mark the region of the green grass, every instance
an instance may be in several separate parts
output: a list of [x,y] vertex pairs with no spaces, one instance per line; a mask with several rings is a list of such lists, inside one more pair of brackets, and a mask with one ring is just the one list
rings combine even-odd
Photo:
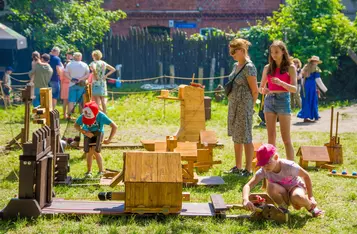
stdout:
[[[159,216],[151,218],[86,216],[81,217],[59,216],[48,218],[42,217],[35,220],[29,219],[19,219],[12,221],[0,221],[0,233],[244,233],[248,232],[265,233],[357,233],[357,200],[356,179],[329,177],[326,170],[316,170],[312,168],[309,170],[313,183],[314,195],[320,207],[326,211],[325,218],[312,219],[305,210],[292,211],[290,221],[286,224],[280,225],[270,221],[255,222],[210,218],[199,218],[165,217]],[[163,139],[167,135],[173,134],[179,127],[180,108],[179,102],[171,101],[166,101],[164,109],[164,101],[156,99],[156,94],[121,96],[116,98],[113,103],[109,101],[108,115],[116,122],[119,128],[114,141],[122,143],[139,143],[141,139]],[[207,187],[192,187],[183,189],[191,193],[191,202],[209,202],[211,194],[218,193],[222,194],[227,203],[241,203],[241,196],[242,188],[247,180],[222,173],[234,164],[233,143],[227,135],[226,124],[227,120],[227,105],[212,101],[212,119],[207,122],[207,129],[216,131],[219,140],[225,144],[224,148],[214,150],[214,156],[216,160],[222,160],[222,164],[214,166],[206,175],[220,175],[227,181],[225,185],[211,188]],[[0,152],[0,208],[4,207],[18,192],[18,157],[22,152],[18,150],[5,155]],[[20,132],[23,122],[24,107],[20,106],[6,111],[0,109],[0,145],[4,145],[9,140]],[[69,199],[76,199],[97,200],[97,194],[101,191],[123,191],[123,186],[113,189],[106,187],[68,187],[60,186],[54,188],[58,197]],[[350,172],[357,171],[357,143],[357,133],[344,133],[340,135],[344,153],[344,164],[336,170],[346,169]],[[321,146],[328,141],[329,133],[309,132],[292,132],[292,139],[295,153],[300,145],[314,145]],[[81,158],[82,152],[75,150],[68,150],[71,156],[71,177],[81,177],[86,170],[86,163]],[[123,150],[113,150],[103,149],[103,155],[106,167],[120,170],[122,166],[122,160]],[[257,142],[267,142],[266,129],[253,128],[253,139]],[[283,145],[278,133],[277,144],[280,153],[285,157]],[[62,120],[61,133],[65,130],[66,122]],[[71,124],[66,137],[73,137],[71,129]],[[37,125],[31,124],[31,130],[37,129]],[[255,124],[258,125],[258,119],[255,115]],[[94,162],[93,168],[95,173],[97,167]],[[259,191],[258,187],[253,191]]]

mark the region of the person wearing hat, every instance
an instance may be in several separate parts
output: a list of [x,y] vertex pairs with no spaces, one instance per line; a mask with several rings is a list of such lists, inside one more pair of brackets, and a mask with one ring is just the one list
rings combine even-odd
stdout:
[[114,136],[117,130],[117,126],[107,115],[100,111],[97,104],[93,101],[92,101],[85,104],[81,114],[75,122],[74,127],[84,135],[84,150],[86,154],[87,162],[87,171],[85,174],[86,177],[92,177],[92,164],[93,154],[94,154],[97,162],[99,171],[97,175],[101,175],[104,173],[103,166],[102,157],[100,152],[101,150],[101,146],[104,133],[104,125],[109,125],[111,128],[110,136],[102,142],[105,144],[109,144]]
[[279,158],[276,147],[270,144],[263,144],[257,151],[256,155],[257,161],[257,166],[261,167],[247,184],[243,188],[243,206],[248,210],[254,211],[255,207],[252,202],[249,201],[250,190],[256,186],[261,180],[266,179],[268,180],[267,191],[268,194],[278,206],[281,211],[288,214],[288,206],[291,204],[294,208],[298,210],[304,207],[315,217],[322,215],[323,211],[317,208],[317,203],[313,196],[312,187],[312,183],[309,175],[306,171],[293,161]]
[[327,88],[323,83],[320,74],[321,71],[317,65],[322,63],[318,56],[313,56],[308,60],[308,64],[306,64],[302,70],[303,81],[302,85],[304,89],[304,92],[302,96],[302,107],[300,111],[296,117],[304,119],[304,122],[314,122],[320,118],[318,111],[318,91],[319,93],[318,87],[325,93],[327,92]]
[[2,87],[4,94],[4,103],[5,107],[11,105],[10,100],[10,93],[12,89],[11,86],[11,75],[13,71],[13,68],[11,67],[7,67],[4,74],[2,81]]

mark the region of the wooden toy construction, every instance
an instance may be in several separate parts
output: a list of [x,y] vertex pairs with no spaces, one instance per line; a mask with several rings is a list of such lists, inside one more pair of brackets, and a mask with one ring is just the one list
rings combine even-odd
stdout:
[[333,135],[333,124],[334,112],[334,108],[332,105],[331,110],[331,115],[330,134],[330,141],[324,145],[327,147],[329,155],[330,161],[331,163],[336,164],[343,164],[343,153],[342,146],[340,143],[340,137],[338,137],[338,130],[339,116],[339,112],[337,112],[336,123],[336,128],[334,137]]
[[[25,105],[25,107],[24,128],[22,128],[20,133],[6,145],[7,149],[11,148],[12,145],[16,144],[20,144],[20,146],[27,142],[29,139],[30,131],[29,133],[30,121],[30,108],[32,101],[35,98],[34,93],[34,88],[33,84],[27,84],[25,89],[22,90],[22,99]],[[20,143],[18,142],[20,139]]]
[[328,148],[325,146],[301,146],[298,150],[296,156],[300,156],[299,164],[302,168],[306,169],[308,166],[309,162],[316,162],[316,167],[325,167],[323,166],[330,162],[329,152],[328,154]]
[[19,190],[18,197],[11,199],[10,203],[5,208],[2,213],[5,218],[9,217],[17,217],[17,215],[29,217],[41,215],[41,210],[52,203],[53,171],[53,155],[51,149],[51,131],[48,126],[44,126],[33,133],[32,142],[23,143],[23,153],[20,157],[19,184]]
[[353,172],[350,174],[345,170],[344,170],[340,173],[339,173],[335,170],[333,170],[329,172],[328,175],[333,176],[343,177],[348,178],[357,178],[357,172]]
[[198,142],[201,130],[205,130],[205,120],[204,97],[204,90],[202,87],[198,87],[190,85],[179,85],[178,97],[170,97],[167,90],[163,90],[157,98],[167,100],[177,100],[181,102],[180,123],[180,127],[176,134],[174,134],[177,138],[179,142],[183,142],[187,141]]
[[220,164],[222,161],[213,161],[213,149],[214,145],[217,141],[216,137],[215,132],[211,131],[201,131],[200,136],[200,142],[178,142],[177,136],[167,136],[165,141],[155,141],[153,151],[156,152],[175,152],[180,153],[181,159],[183,162],[182,167],[183,183],[187,184],[200,185],[215,185],[224,184],[224,180],[219,177],[215,176],[211,176],[199,177],[194,171],[195,167],[198,172],[205,172],[209,170],[214,164]]
[[33,122],[39,124],[45,124],[48,126],[50,126],[50,111],[52,111],[52,89],[50,88],[41,88],[40,91],[40,106],[36,107],[32,110],[32,112],[34,115],[35,113]]
[[211,195],[211,199],[214,211],[219,217],[239,219],[260,220],[266,219],[267,220],[273,220],[278,222],[283,223],[287,222],[289,217],[288,213],[284,213],[279,209],[275,206],[273,201],[268,195],[263,193],[264,194],[251,194],[248,199],[255,205],[256,209],[249,215],[229,215],[225,213],[230,210],[239,209],[244,209],[243,205],[229,205],[225,204],[222,195],[218,194]]

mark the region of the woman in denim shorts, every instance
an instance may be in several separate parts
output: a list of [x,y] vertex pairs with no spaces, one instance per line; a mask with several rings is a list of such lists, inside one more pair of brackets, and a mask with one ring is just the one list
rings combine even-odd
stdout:
[[[277,118],[279,118],[281,135],[286,151],[287,159],[294,160],[294,151],[292,145],[290,134],[291,115],[290,98],[290,93],[295,93],[297,90],[297,86],[296,69],[289,58],[289,54],[285,44],[281,41],[274,41],[269,49],[269,63],[264,68],[260,85],[259,91],[262,95],[266,95],[264,105],[264,112],[268,135],[268,143],[276,146],[276,126]],[[269,87],[266,87],[267,83]]]

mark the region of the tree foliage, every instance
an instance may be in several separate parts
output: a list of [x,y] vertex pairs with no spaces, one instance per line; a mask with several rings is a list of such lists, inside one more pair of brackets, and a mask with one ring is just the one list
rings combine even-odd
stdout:
[[102,41],[103,37],[110,29],[110,23],[115,22],[126,17],[126,15],[122,10],[112,11],[106,11],[101,6],[104,0],[87,0],[89,1],[79,0],[66,1],[58,0],[10,0],[12,14],[9,15],[9,19],[15,23],[19,30],[23,32],[27,37],[35,39],[36,43],[35,48],[40,50],[47,49],[55,45],[63,49],[70,48],[91,48]]

